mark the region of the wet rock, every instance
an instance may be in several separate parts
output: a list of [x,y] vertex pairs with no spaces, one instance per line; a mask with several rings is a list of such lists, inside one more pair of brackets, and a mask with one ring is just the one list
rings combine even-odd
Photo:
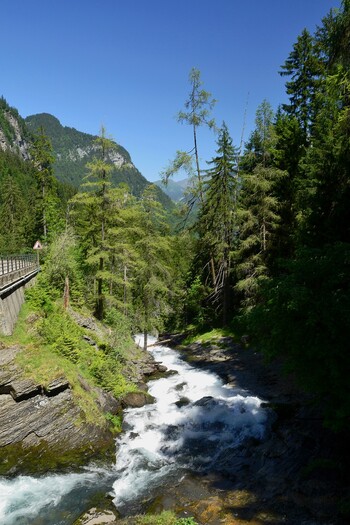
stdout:
[[184,389],[187,385],[187,383],[185,382],[181,383],[180,383],[174,388],[178,391],[180,391]]
[[138,382],[136,386],[137,386],[138,390],[145,392],[147,392],[148,391],[148,387],[146,383],[142,382]]
[[113,525],[117,524],[117,513],[109,510],[100,510],[96,508],[92,508],[78,519],[73,525]]
[[175,405],[179,408],[184,407],[182,406],[187,406],[190,402],[190,400],[186,397],[181,397],[177,402],[176,400]]
[[145,392],[132,392],[124,395],[121,400],[121,404],[123,408],[139,408],[147,404],[150,404],[154,402],[154,398],[149,394]]
[[203,406],[201,407],[212,406],[213,404],[217,404],[217,401],[211,396],[205,396],[194,403],[194,406]]

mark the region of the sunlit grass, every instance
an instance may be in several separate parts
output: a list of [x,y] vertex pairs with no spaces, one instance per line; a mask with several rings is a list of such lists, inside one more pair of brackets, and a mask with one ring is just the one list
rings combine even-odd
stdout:
[[224,337],[231,337],[234,339],[236,338],[235,333],[229,328],[213,328],[212,330],[204,332],[197,331],[195,330],[191,333],[186,338],[182,343],[184,345],[188,345],[193,343],[198,342],[202,344],[210,343],[214,343]]

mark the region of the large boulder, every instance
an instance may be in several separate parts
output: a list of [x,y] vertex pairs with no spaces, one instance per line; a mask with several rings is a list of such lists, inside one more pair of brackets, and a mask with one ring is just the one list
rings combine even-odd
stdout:
[[139,408],[147,404],[150,404],[154,402],[154,398],[149,394],[146,392],[131,392],[126,394],[122,397],[121,402],[123,408]]

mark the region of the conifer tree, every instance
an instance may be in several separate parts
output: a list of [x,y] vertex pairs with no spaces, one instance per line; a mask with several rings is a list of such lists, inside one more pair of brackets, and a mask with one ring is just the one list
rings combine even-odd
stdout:
[[206,174],[206,182],[204,188],[204,201],[199,213],[198,228],[201,235],[201,245],[212,258],[216,268],[215,275],[216,279],[212,284],[211,300],[222,313],[222,321],[225,326],[228,321],[229,295],[229,282],[231,271],[231,254],[237,229],[237,193],[238,189],[237,172],[237,150],[233,147],[227,126],[223,123],[217,142],[218,147],[216,156],[208,163],[212,166]]
[[270,274],[271,259],[275,250],[276,232],[280,222],[280,201],[278,191],[286,174],[274,166],[273,152],[276,141],[275,130],[273,124],[273,114],[270,104],[264,100],[257,110],[256,127],[248,144],[247,151],[242,160],[243,171],[241,176],[242,180],[238,210],[239,236],[238,246],[235,252],[237,282],[234,289],[241,295],[243,310],[251,309],[259,301],[260,289],[262,284]]
[[[203,200],[203,176],[200,164],[198,140],[198,127],[205,126],[211,129],[215,129],[215,120],[209,116],[216,102],[212,97],[211,93],[203,89],[200,72],[197,68],[192,68],[189,75],[189,81],[191,88],[188,99],[185,103],[185,108],[178,113],[178,122],[187,124],[192,128],[193,138],[193,147],[188,151],[177,151],[175,159],[162,174],[163,179],[166,184],[168,178],[183,168],[188,172],[190,176],[196,178],[196,183],[193,188],[195,199],[199,199],[202,204]],[[194,201],[189,204],[192,206]],[[193,169],[193,160],[195,166]]]
[[280,75],[292,77],[286,84],[286,90],[290,100],[290,104],[284,104],[283,108],[288,114],[296,116],[304,133],[305,140],[307,142],[317,109],[316,102],[316,96],[317,90],[320,84],[319,79],[322,72],[322,64],[317,53],[314,39],[310,34],[308,30],[304,29],[294,45],[293,50],[281,68]]
[[134,294],[137,323],[144,334],[144,348],[147,349],[147,333],[163,328],[164,316],[170,312],[172,279],[171,262],[171,248],[168,228],[163,207],[156,198],[156,188],[153,184],[144,190],[140,203],[140,216],[142,223],[142,234],[134,244],[138,254],[138,259],[135,277]]
[[52,199],[55,199],[56,195],[53,173],[53,169],[54,157],[51,142],[45,134],[42,126],[38,133],[35,137],[30,151],[32,162],[34,166],[36,179],[40,197],[39,204],[39,210],[41,217],[43,239],[47,240],[48,228],[48,208],[53,205]]
[[26,221],[28,209],[18,184],[12,175],[8,173],[3,179],[0,188],[0,222],[3,235],[0,250],[6,253],[17,253],[26,245],[25,232]]
[[107,242],[108,221],[110,217],[111,204],[110,195],[111,183],[109,179],[112,168],[108,158],[108,153],[114,143],[106,137],[105,131],[102,127],[100,136],[96,140],[97,156],[87,165],[88,173],[82,186],[85,191],[79,193],[71,200],[76,208],[75,214],[77,230],[82,239],[83,248],[87,255],[87,262],[94,270],[94,275],[97,285],[95,296],[95,314],[98,319],[103,319],[105,304],[105,287],[111,276],[106,265],[109,256]]

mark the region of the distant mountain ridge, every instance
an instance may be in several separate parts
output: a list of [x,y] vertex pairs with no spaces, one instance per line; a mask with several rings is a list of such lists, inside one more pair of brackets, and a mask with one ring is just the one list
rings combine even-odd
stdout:
[[169,179],[167,184],[164,184],[162,180],[155,181],[156,185],[175,202],[179,202],[184,198],[185,192],[188,187],[189,183],[189,179],[184,179],[180,181],[174,181]]
[[[28,116],[24,121],[30,132],[37,133],[40,128],[43,128],[44,132],[51,140],[56,159],[54,167],[55,176],[61,181],[79,187],[84,177],[87,173],[86,164],[93,159],[96,149],[96,136],[79,131],[74,128],[63,126],[55,116],[47,113],[41,113],[34,115]],[[125,148],[116,143],[114,147],[109,154],[109,160],[114,166],[111,176],[112,182],[116,185],[123,182],[127,183],[134,195],[139,196],[150,182],[142,175],[132,162],[130,155]],[[158,197],[165,208],[170,209],[174,206],[170,198],[159,188]]]

